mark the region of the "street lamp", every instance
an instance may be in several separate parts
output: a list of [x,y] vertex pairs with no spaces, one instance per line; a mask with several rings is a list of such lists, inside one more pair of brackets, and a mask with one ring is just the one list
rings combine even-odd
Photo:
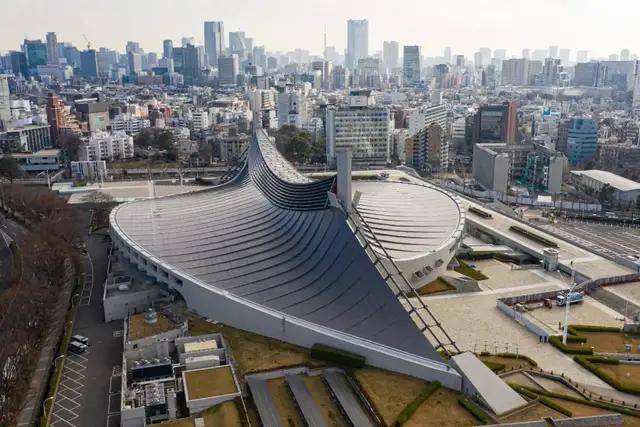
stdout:
[[565,298],[565,315],[563,335],[563,339],[562,341],[563,345],[567,345],[568,323],[569,319],[570,297],[572,293],[577,285],[575,281],[575,271],[573,267],[573,261],[571,261],[571,283]]

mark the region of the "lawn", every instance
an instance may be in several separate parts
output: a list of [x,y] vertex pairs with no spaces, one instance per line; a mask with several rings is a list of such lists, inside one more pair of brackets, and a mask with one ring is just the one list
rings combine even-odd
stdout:
[[315,376],[305,376],[304,381],[312,396],[314,401],[318,406],[328,426],[342,427],[346,427],[349,425],[343,417],[335,401],[332,397],[329,390],[320,375]]
[[548,417],[555,419],[566,418],[568,417],[540,403],[537,402],[525,410],[519,411],[510,416],[501,419],[502,422],[512,423],[530,421],[539,420]]
[[221,333],[230,346],[240,377],[252,372],[268,370],[282,367],[302,365],[317,366],[322,366],[322,363],[311,358],[309,353],[306,349],[277,340],[220,324],[213,324],[193,316],[189,321],[189,330],[192,335],[201,335],[213,333]]
[[444,388],[440,388],[421,405],[410,419],[404,425],[408,427],[436,426],[441,427],[470,426],[477,425],[478,421],[466,410],[458,403],[458,394],[451,390]]
[[580,335],[586,337],[588,341],[583,345],[589,348],[590,347],[594,347],[594,351],[598,352],[613,353],[625,353],[624,344],[628,343],[631,344],[631,353],[637,354],[640,353],[638,347],[640,344],[640,337],[628,335],[621,332],[597,332],[579,331]]
[[[575,402],[557,398],[551,398],[550,396],[549,400],[571,411],[573,417],[582,417],[599,415],[614,413],[609,410]],[[633,417],[626,415],[622,415],[624,424],[626,426],[631,426],[640,427],[640,418]]]
[[230,366],[224,366],[214,368],[193,370],[184,372],[184,376],[186,383],[186,388],[188,392],[188,396],[190,400],[230,394],[238,392]]
[[303,421],[290,393],[284,377],[272,379],[267,381],[267,385],[275,406],[280,417],[282,425],[291,427],[304,426]]
[[167,421],[157,424],[158,426],[167,427],[194,427],[196,418],[204,418],[205,426],[240,426],[245,425],[245,423],[238,408],[238,403],[235,401],[227,401],[216,406],[205,410],[198,416],[194,416],[171,421]]
[[427,384],[425,381],[405,375],[394,373],[380,369],[368,367],[354,370],[354,375],[365,395],[376,411],[379,417],[388,425],[392,425],[402,410],[417,397]]
[[463,261],[458,259],[459,266],[455,270],[455,271],[468,277],[474,280],[479,281],[488,279],[489,278],[480,271],[473,268]]
[[448,283],[444,280],[439,277],[431,282],[423,286],[417,290],[418,294],[423,296],[428,295],[435,294],[443,292],[455,290],[456,288]]
[[602,371],[621,383],[625,386],[640,388],[640,365],[622,364],[614,365],[599,363],[594,364]]

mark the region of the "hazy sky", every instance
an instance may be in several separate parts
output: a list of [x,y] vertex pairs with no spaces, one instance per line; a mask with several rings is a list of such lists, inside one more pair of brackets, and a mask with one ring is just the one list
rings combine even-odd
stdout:
[[381,49],[383,40],[396,40],[403,44],[420,44],[426,56],[440,55],[444,46],[451,46],[454,53],[473,54],[479,47],[506,48],[508,55],[519,55],[522,48],[546,48],[553,43],[572,50],[585,49],[593,56],[604,56],[628,48],[638,53],[640,2],[634,0],[340,0],[0,0],[0,52],[18,48],[25,36],[44,39],[46,31],[56,31],[59,41],[70,41],[79,46],[84,46],[83,33],[91,40],[94,47],[103,46],[123,51],[127,40],[139,41],[145,50],[161,52],[162,40],[169,37],[179,44],[181,36],[195,36],[197,40],[203,40],[203,20],[223,20],[226,32],[242,29],[259,44],[272,51],[287,51],[299,46],[317,54],[322,51],[323,30],[326,25],[328,45],[335,45],[341,53],[346,45],[346,19],[369,19],[371,53]]

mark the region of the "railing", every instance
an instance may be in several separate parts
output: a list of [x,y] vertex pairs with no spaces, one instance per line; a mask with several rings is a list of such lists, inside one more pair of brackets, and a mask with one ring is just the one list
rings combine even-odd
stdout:
[[[358,210],[353,205],[352,212],[347,214],[346,220],[354,234],[380,274],[387,283],[398,299],[402,301],[405,308],[409,307],[409,315],[415,314],[415,320],[421,332],[428,331],[437,344],[435,350],[441,349],[449,356],[460,352],[458,347],[415,290],[386,250]],[[376,251],[381,251],[386,259],[382,260]]]

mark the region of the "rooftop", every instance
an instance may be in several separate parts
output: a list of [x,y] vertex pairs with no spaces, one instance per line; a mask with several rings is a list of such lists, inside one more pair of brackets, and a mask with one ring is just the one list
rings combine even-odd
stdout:
[[175,325],[170,322],[164,315],[157,313],[157,322],[150,324],[145,321],[145,313],[140,313],[130,316],[129,323],[128,340],[132,341],[152,336],[175,329]]
[[572,173],[579,176],[584,175],[590,178],[609,185],[614,188],[620,191],[629,191],[640,190],[640,183],[623,177],[607,171],[599,170],[585,170],[583,171],[573,171]]
[[238,391],[231,369],[229,365],[225,366],[185,371],[183,373],[187,401],[192,400],[231,394],[239,392]]

